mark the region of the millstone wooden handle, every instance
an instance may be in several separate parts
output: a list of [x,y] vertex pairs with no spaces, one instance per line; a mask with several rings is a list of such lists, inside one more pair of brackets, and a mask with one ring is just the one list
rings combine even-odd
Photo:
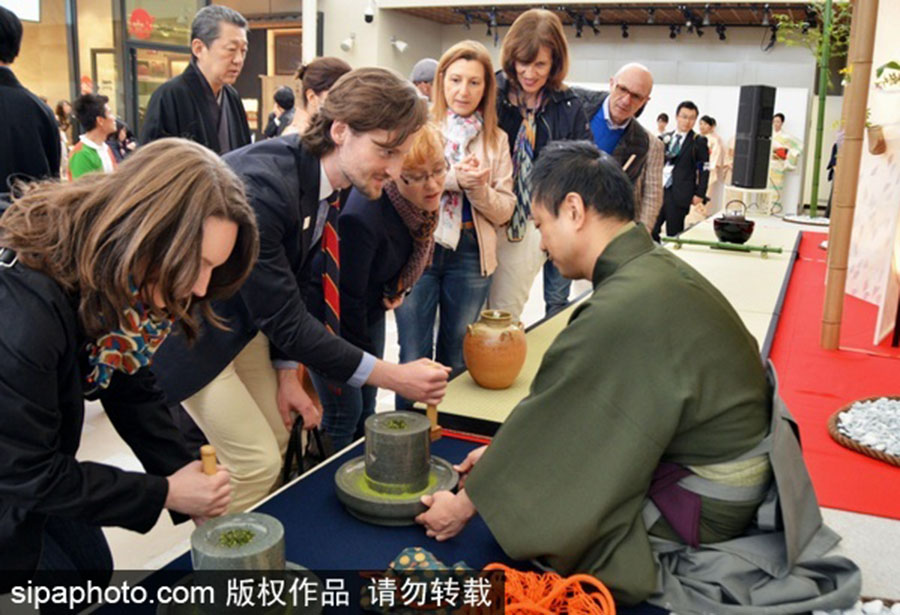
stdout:
[[205,445],[200,448],[203,471],[206,475],[214,475],[217,470],[216,454],[214,446],[210,445]]

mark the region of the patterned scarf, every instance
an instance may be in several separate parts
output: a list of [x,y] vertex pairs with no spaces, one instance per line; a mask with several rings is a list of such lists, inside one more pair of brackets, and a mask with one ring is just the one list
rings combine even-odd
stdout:
[[[95,341],[87,344],[89,365],[92,369],[86,378],[86,393],[91,393],[108,387],[114,371],[120,371],[132,375],[141,368],[150,364],[152,357],[172,329],[172,320],[156,317],[139,301],[135,301],[134,305],[124,310],[125,326],[102,336]],[[132,284],[132,294],[137,297],[137,289]]]
[[539,94],[536,106],[530,110],[520,101],[519,108],[522,115],[522,120],[514,143],[513,158],[514,189],[517,199],[515,208],[507,230],[507,236],[510,241],[521,241],[524,237],[527,222],[531,217],[531,187],[530,176],[533,168],[534,154],[534,149],[536,141],[536,116],[543,103],[543,91]]
[[[483,119],[480,112],[476,112],[466,117],[460,116],[453,112],[448,110],[443,127],[443,133],[446,139],[444,154],[447,161],[451,166],[458,163],[465,157],[466,147],[481,131],[483,127]],[[463,193],[459,191],[445,191],[441,197],[440,215],[435,233],[435,240],[442,246],[454,251],[459,241],[462,223]]]
[[385,193],[407,227],[413,239],[413,250],[407,262],[403,265],[396,281],[386,285],[384,293],[386,297],[393,298],[410,290],[432,260],[435,242],[434,235],[439,213],[426,211],[414,205],[401,195],[393,182],[387,182],[384,188]]

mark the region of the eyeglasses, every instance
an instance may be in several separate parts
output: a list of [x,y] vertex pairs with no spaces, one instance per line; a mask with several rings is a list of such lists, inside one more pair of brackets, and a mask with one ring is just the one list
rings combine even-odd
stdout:
[[624,94],[628,95],[633,102],[637,104],[644,101],[649,97],[644,95],[634,92],[630,90],[626,87],[616,83],[615,88]]
[[424,174],[409,175],[401,174],[400,177],[403,182],[408,186],[423,186],[432,178],[437,179],[439,184],[442,183],[443,178],[447,173],[449,169],[449,164],[445,162],[445,166],[437,170]]

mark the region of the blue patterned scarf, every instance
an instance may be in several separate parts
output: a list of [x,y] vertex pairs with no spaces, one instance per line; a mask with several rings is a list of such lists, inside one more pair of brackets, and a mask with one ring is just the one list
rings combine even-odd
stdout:
[[517,198],[516,205],[507,230],[507,236],[510,241],[521,241],[524,237],[527,222],[531,217],[531,187],[530,176],[533,168],[534,154],[536,139],[536,119],[537,111],[541,108],[543,100],[543,91],[538,96],[537,104],[533,109],[529,109],[520,103],[519,107],[522,114],[522,120],[514,143],[513,156],[514,191]]

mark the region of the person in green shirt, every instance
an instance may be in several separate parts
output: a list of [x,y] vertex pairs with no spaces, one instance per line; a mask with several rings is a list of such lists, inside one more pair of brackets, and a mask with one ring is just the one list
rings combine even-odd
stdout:
[[70,181],[90,172],[99,172],[110,173],[116,168],[117,164],[112,150],[106,142],[107,138],[116,131],[116,120],[108,104],[108,96],[93,94],[84,94],[74,101],[74,109],[80,123],[86,132],[80,136],[79,141],[69,154],[68,168]]
[[[824,527],[787,412],[770,383],[754,339],[722,294],[686,263],[656,243],[633,220],[633,189],[617,162],[588,142],[561,142],[545,149],[532,172],[534,221],[541,234],[542,247],[565,277],[593,279],[594,293],[574,310],[568,323],[545,354],[528,396],[518,404],[489,446],[473,451],[458,468],[466,479],[458,493],[440,492],[422,499],[428,510],[416,518],[430,536],[442,541],[456,536],[475,513],[480,514],[501,546],[514,559],[531,561],[565,575],[586,572],[605,582],[619,603],[630,605],[647,601],[683,613],[788,613],[851,606],[859,592],[859,570],[844,558],[820,558],[840,537]],[[781,506],[777,523],[763,519],[774,514],[775,499]],[[785,602],[784,610],[758,610]],[[757,558],[741,556],[758,549]]]

